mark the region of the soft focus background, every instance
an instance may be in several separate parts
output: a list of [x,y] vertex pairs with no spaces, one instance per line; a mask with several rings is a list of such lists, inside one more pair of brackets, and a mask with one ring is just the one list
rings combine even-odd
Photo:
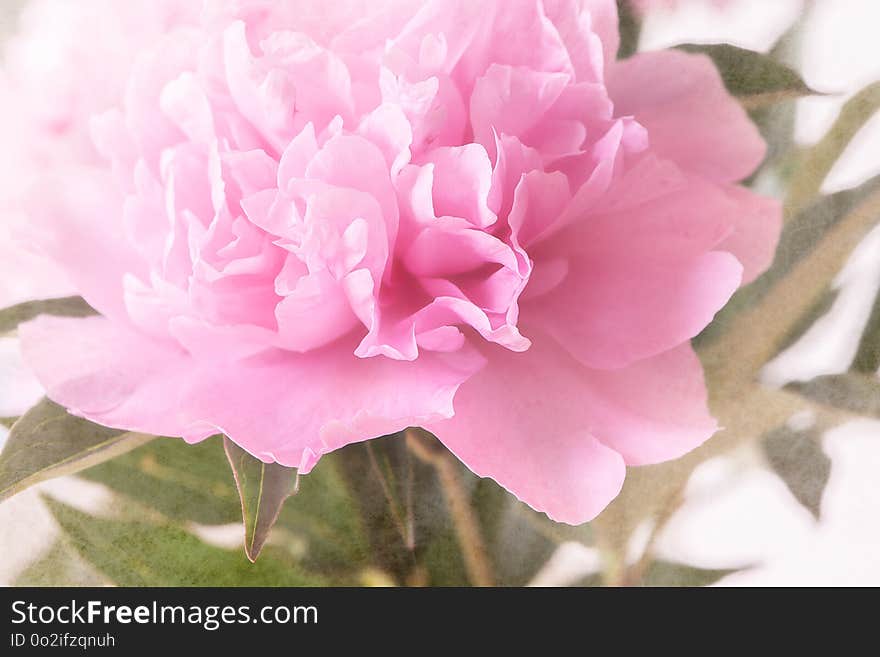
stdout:
[[[672,565],[661,584],[713,583],[717,585],[880,585],[880,422],[859,419],[820,433],[821,452],[804,455],[794,451],[775,456],[757,442],[701,464],[689,479],[682,504],[656,532],[650,524],[638,527],[629,541],[629,559],[636,563],[649,542],[656,558]],[[825,134],[844,102],[868,83],[880,79],[880,46],[875,31],[880,22],[880,3],[875,0],[684,0],[663,3],[646,14],[638,48],[653,49],[688,42],[728,42],[764,52],[802,15],[800,60],[791,62],[811,87],[830,95],[797,100],[795,134],[798,143],[811,144]],[[42,492],[84,511],[97,512],[112,500],[105,477],[66,477],[41,484],[0,504],[0,583],[101,583],[106,580],[74,558],[60,559],[59,529],[41,497]],[[880,287],[880,230],[874,230],[856,251],[837,279],[839,292],[831,308],[800,339],[764,368],[765,383],[778,385],[845,370],[853,356],[861,330]],[[541,554],[542,564],[529,564],[535,585],[564,585],[584,582],[601,570],[602,560],[597,548],[566,533],[551,555]],[[824,193],[850,188],[880,172],[880,117],[878,113],[858,134],[823,184]],[[0,337],[0,418],[15,415],[42,395],[37,383],[22,369],[14,337]],[[207,520],[190,528],[209,544],[232,549],[242,543],[240,522],[218,523]],[[21,1],[3,0],[0,4],[0,40],[13,28]],[[805,413],[790,420],[791,429],[807,432],[817,419]],[[773,458],[781,459],[781,470],[788,468],[788,486],[770,465]],[[107,536],[117,545],[142,540],[135,536]],[[518,537],[514,530],[505,540],[515,543]],[[772,194],[773,181],[761,181]],[[0,425],[0,445],[7,431]]]

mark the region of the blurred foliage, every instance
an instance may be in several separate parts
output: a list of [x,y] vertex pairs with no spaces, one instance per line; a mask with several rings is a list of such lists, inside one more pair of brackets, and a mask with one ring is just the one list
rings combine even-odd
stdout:
[[669,587],[673,586],[680,587],[699,587],[708,586],[717,582],[728,575],[739,571],[735,569],[702,569],[683,564],[661,561],[656,561],[651,566],[645,577],[641,582],[641,586]]
[[794,168],[795,173],[788,182],[785,206],[787,217],[794,216],[811,202],[819,192],[823,182],[854,137],[880,109],[880,81],[867,86],[857,93],[844,104],[832,126],[819,142],[799,153]]
[[[461,586],[469,583],[457,536],[433,469],[409,455],[402,434],[344,448],[323,458],[311,474],[299,478],[298,492],[283,505],[264,551],[256,561],[257,573],[250,573],[244,551],[215,548],[197,537],[197,528],[241,523],[241,506],[220,436],[190,446],[180,439],[159,438],[117,458],[86,469],[78,475],[91,482],[103,484],[116,494],[109,508],[99,516],[79,511],[52,500],[47,502],[65,537],[19,578],[19,583],[85,585],[100,580],[121,585],[165,585],[177,571],[176,585],[260,585],[264,581],[279,585],[319,583],[345,586],[383,582],[414,585]],[[523,585],[529,582],[561,541],[591,541],[589,527],[561,527],[516,500],[491,480],[479,479],[460,466],[460,473],[482,524],[499,585]],[[402,535],[394,515],[402,515],[410,524]],[[222,579],[212,579],[220,569],[229,569]],[[274,580],[282,566],[292,571]]]
[[856,351],[851,367],[851,371],[872,375],[877,373],[880,368],[880,292],[876,297]]
[[152,522],[127,518],[106,518],[93,516],[46,496],[45,502],[72,547],[80,557],[116,584],[124,586],[287,586],[322,585],[326,582],[316,575],[305,573],[292,558],[280,551],[269,552],[256,564],[249,563],[240,550],[226,550],[209,545],[194,535],[174,525],[160,521]]
[[87,562],[81,558],[66,539],[61,539],[54,542],[48,550],[38,559],[32,563],[15,579],[14,586],[106,586],[111,584],[110,580]]
[[96,314],[95,310],[81,297],[60,298],[25,302],[0,310],[0,335],[16,330],[19,324],[26,322],[42,314],[69,317],[83,317]]
[[767,434],[762,441],[764,452],[771,468],[781,478],[795,498],[817,519],[819,518],[822,495],[830,476],[831,468],[831,461],[821,448],[822,427],[815,425],[807,429],[797,430],[787,426],[780,427]]
[[0,501],[28,487],[46,479],[72,473],[96,463],[113,457],[141,445],[153,437],[106,428],[69,414],[66,409],[45,398],[12,425],[9,435],[0,454]]
[[772,56],[724,43],[718,44],[683,44],[676,47],[688,53],[707,55],[714,62],[728,91],[748,110],[752,110],[773,105],[783,101],[818,93],[806,84],[798,73]]
[[819,376],[809,381],[789,384],[789,388],[797,392],[804,397],[821,405],[843,410],[858,415],[880,419],[880,380],[874,375],[866,375],[861,373],[853,372],[843,374]]
[[618,51],[618,58],[623,59],[627,58],[634,54],[638,49],[641,28],[641,24],[636,12],[629,0],[617,0],[618,15],[619,21],[620,43]]

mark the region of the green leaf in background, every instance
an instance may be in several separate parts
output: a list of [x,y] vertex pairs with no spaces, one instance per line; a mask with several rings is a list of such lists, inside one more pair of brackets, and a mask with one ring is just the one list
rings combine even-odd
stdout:
[[720,44],[683,44],[676,47],[684,52],[705,54],[710,57],[717,67],[727,89],[747,109],[755,109],[786,100],[817,93],[806,84],[798,73],[772,57],[764,54],[732,45]]
[[808,399],[830,407],[869,417],[880,418],[880,380],[875,376],[857,373],[819,376],[809,381],[789,384],[787,387]]
[[823,492],[830,476],[831,460],[823,451],[821,445],[821,428],[817,426],[804,430],[795,430],[788,426],[783,426],[769,433],[764,437],[762,445],[769,464],[775,473],[781,478],[795,498],[818,519]]
[[32,301],[26,302],[9,307],[0,310],[0,335],[15,330],[19,324],[30,320],[42,314],[70,317],[83,317],[96,314],[95,310],[81,297],[66,297],[62,298]]
[[87,562],[119,586],[318,586],[326,583],[322,578],[302,571],[295,563],[279,554],[267,552],[258,564],[248,563],[237,550],[228,550],[208,545],[194,535],[173,525],[135,520],[95,517],[44,495],[45,502],[75,551]]
[[782,352],[797,343],[808,331],[815,323],[816,321],[830,312],[839,294],[839,290],[829,288],[814,304],[791,328],[789,332],[780,342],[778,348],[778,352]]
[[357,504],[352,495],[350,483],[342,476],[337,453],[324,456],[309,474],[299,477],[299,488],[295,502],[283,506],[276,525],[276,531],[305,543],[304,553],[301,558],[310,570],[319,570],[337,577],[344,572],[361,570],[372,565],[366,531],[361,518],[357,512]]
[[255,562],[265,543],[286,499],[296,491],[297,474],[295,469],[272,463],[265,463],[254,457],[224,436],[224,449],[233,472],[241,503],[245,532],[245,551],[249,560]]
[[114,583],[79,556],[68,540],[62,534],[51,546],[48,551],[22,571],[16,578],[13,585],[20,587],[27,587],[66,586],[70,587],[97,586],[106,586]]
[[553,522],[542,513],[537,512],[518,500],[491,479],[477,479],[472,496],[473,503],[478,513],[492,563],[497,586],[522,586],[528,584],[547,561],[559,545],[566,541],[575,541],[589,544],[590,525],[574,527]]
[[790,219],[811,202],[817,196],[824,181],[849,144],[865,125],[880,109],[880,80],[867,86],[857,93],[844,104],[832,126],[820,140],[803,152],[794,164],[795,169],[789,183],[785,203],[785,219]]
[[64,408],[45,398],[19,419],[12,427],[0,457],[0,501],[46,479],[76,472],[126,452],[151,440],[154,436],[125,432],[100,426],[69,414]]
[[242,522],[241,505],[222,445],[222,437],[215,436],[191,445],[178,438],[160,438],[121,456],[81,472],[80,477],[106,486],[115,492],[159,512],[168,519],[183,523],[195,523],[205,525],[219,525]]
[[855,356],[850,367],[852,371],[864,374],[875,375],[880,367],[880,292],[876,297],[868,320],[863,330]]
[[0,420],[0,425],[1,425],[7,428],[11,428],[15,422],[20,418],[17,417],[2,417]]
[[[81,472],[78,476],[106,486],[115,493],[160,514],[171,521],[187,526],[193,524],[212,526],[243,522],[241,503],[223,446],[222,436],[215,436],[193,445],[176,438],[157,439],[124,455]],[[324,573],[335,582],[355,582],[357,572],[371,565],[363,527],[347,483],[339,472],[336,454],[325,455],[309,475],[300,477],[296,503],[283,506],[273,530],[275,536],[292,550],[306,569]]]
[[[753,182],[768,172],[772,172],[771,179],[775,179],[779,185],[785,185],[792,174],[792,155],[798,148],[795,142],[796,102],[779,102],[750,110],[750,117],[759,129],[767,147],[766,155],[763,163],[744,184],[751,187]],[[767,54],[768,58],[794,68],[801,58],[803,36],[808,12],[803,12],[779,38]]]
[[657,587],[705,587],[717,582],[727,575],[737,572],[742,569],[703,569],[683,564],[663,561],[656,561],[651,566],[641,584],[642,586]]
[[620,36],[620,43],[617,55],[618,59],[624,59],[630,56],[637,52],[641,29],[641,23],[637,14],[634,10],[630,0],[617,0],[618,21]]
[[[406,582],[418,565],[421,556],[434,539],[438,526],[448,522],[443,505],[442,492],[437,488],[432,469],[416,461],[408,451],[403,432],[371,440],[369,444],[357,443],[335,452],[340,474],[348,484],[357,514],[362,522],[366,544],[375,566],[399,583]],[[415,519],[414,527],[409,525],[408,517]],[[397,476],[389,477],[392,472]]]

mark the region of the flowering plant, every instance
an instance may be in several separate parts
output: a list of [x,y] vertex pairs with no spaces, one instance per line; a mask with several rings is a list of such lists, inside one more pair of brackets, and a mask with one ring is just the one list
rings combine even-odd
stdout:
[[[732,327],[705,347],[712,411],[701,364],[691,345],[741,285],[754,281],[772,262],[782,221],[782,203],[742,185],[765,159],[766,144],[748,111],[811,92],[792,71],[766,57],[726,46],[622,54],[616,4],[607,0],[288,2],[209,0],[205,3],[86,0],[75,7],[47,0],[27,10],[23,33],[10,42],[3,88],[10,147],[4,159],[8,244],[26,251],[27,283],[8,290],[10,302],[34,296],[82,298],[13,307],[22,353],[48,398],[17,420],[0,461],[7,495],[48,475],[93,466],[107,478],[114,460],[158,453],[164,466],[209,462],[219,433],[232,469],[244,517],[247,555],[254,561],[297,484],[305,490],[293,504],[306,509],[310,479],[328,476],[316,506],[346,494],[334,478],[358,481],[367,466],[378,484],[355,495],[369,509],[379,502],[406,549],[417,553],[413,476],[433,470],[448,502],[471,582],[494,580],[479,528],[449,453],[553,520],[579,525],[595,518],[621,492],[627,468],[678,459],[709,439],[748,403],[766,403],[753,382],[769,344],[738,324],[759,314],[791,277],[730,320]],[[729,66],[760,61],[762,76],[737,89]],[[35,458],[33,441],[46,441],[46,418],[57,424],[50,449]],[[382,570],[406,578],[424,575],[391,559]],[[399,433],[357,452],[342,447]],[[803,188],[793,210],[808,204],[815,189]],[[190,448],[154,436],[182,437]]]

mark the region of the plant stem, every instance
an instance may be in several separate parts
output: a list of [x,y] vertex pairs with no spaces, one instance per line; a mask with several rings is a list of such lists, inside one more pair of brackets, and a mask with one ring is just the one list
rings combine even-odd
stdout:
[[463,487],[459,476],[457,463],[449,453],[433,441],[428,440],[414,429],[409,429],[405,433],[408,448],[418,458],[435,469],[446,499],[449,510],[458,538],[469,579],[473,585],[483,587],[494,585],[494,578],[491,565],[477,518],[471,507],[469,496]]
[[880,108],[880,82],[876,82],[863,89],[845,103],[832,127],[822,139],[806,151],[798,164],[797,173],[790,183],[785,205],[785,214],[786,220],[792,219],[817,196],[826,177],[854,137]]
[[399,510],[390,486],[382,469],[378,462],[371,442],[366,442],[366,449],[372,470],[378,481],[381,487],[387,503],[396,528],[408,550],[412,551],[414,548],[414,537],[407,523],[405,524]]
[[623,581],[623,586],[639,586],[648,572],[654,561],[654,552],[657,541],[662,531],[681,506],[684,500],[684,485],[668,501],[657,517],[643,552],[639,559],[625,570]]

